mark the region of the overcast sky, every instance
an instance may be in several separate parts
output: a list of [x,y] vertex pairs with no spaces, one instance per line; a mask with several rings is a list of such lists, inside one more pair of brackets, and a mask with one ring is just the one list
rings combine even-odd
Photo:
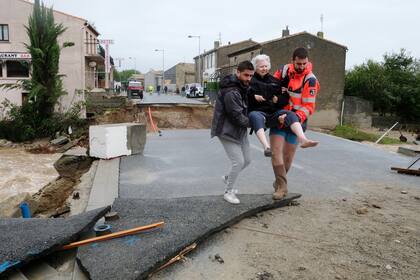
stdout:
[[294,1],[273,0],[255,1],[244,0],[240,1],[226,0],[199,1],[189,0],[155,0],[151,1],[137,0],[44,0],[45,4],[52,5],[57,10],[84,18],[93,23],[101,34],[101,39],[114,39],[115,44],[111,46],[111,56],[124,58],[122,68],[134,68],[134,60],[128,57],[135,57],[138,71],[146,72],[151,68],[162,69],[162,52],[154,52],[154,49],[165,49],[165,70],[179,62],[193,62],[193,57],[198,54],[198,39],[187,39],[187,35],[201,35],[201,51],[211,49],[221,33],[222,45],[251,38],[256,41],[260,42],[280,37],[282,30],[288,24],[291,33],[306,31],[314,34],[321,29],[320,16],[324,15],[323,31],[326,39],[348,46],[346,69],[364,62],[370,58],[379,60],[385,52],[399,51],[402,47],[416,57],[420,58],[420,36],[418,18],[420,7],[420,0],[352,0],[340,1],[324,0],[310,1],[306,0]]

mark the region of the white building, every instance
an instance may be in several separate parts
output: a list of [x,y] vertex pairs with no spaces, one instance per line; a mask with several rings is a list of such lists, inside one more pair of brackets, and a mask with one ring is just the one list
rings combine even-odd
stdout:
[[[61,97],[60,102],[57,109],[64,112],[76,102],[85,100],[85,89],[101,88],[105,87],[105,75],[104,71],[105,67],[105,55],[103,49],[98,43],[98,31],[84,19],[63,13],[58,11],[54,11],[54,16],[55,22],[63,24],[66,30],[59,38],[60,46],[65,42],[73,42],[74,46],[62,49],[61,53],[59,67],[59,74],[64,75],[63,84],[65,90],[67,94]],[[23,43],[29,43],[25,27],[28,23],[28,19],[33,9],[33,3],[25,0],[0,0],[0,84],[8,83],[15,83],[19,80],[29,78],[29,72],[24,66],[31,63],[31,58],[26,49]],[[21,90],[8,90],[0,89],[0,103],[7,99],[15,104],[20,105],[25,101],[26,93]],[[112,81],[112,68],[110,78]]]

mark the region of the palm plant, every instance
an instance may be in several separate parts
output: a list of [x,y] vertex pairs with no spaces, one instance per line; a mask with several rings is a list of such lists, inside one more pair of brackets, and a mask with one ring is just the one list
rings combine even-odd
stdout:
[[56,24],[54,21],[53,10],[44,6],[39,0],[35,0],[33,12],[28,21],[28,26],[25,26],[27,34],[29,38],[29,44],[25,44],[32,57],[31,79],[22,84],[29,92],[29,99],[33,108],[33,112],[37,114],[40,120],[44,120],[50,118],[54,112],[54,107],[60,96],[64,94],[62,83],[62,75],[59,75],[59,71],[60,47],[58,43],[58,37],[64,33],[66,29],[62,24]]

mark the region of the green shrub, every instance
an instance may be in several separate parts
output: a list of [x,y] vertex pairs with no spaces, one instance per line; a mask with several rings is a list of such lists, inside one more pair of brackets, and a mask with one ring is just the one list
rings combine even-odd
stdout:
[[[363,141],[376,142],[379,137],[377,135],[361,131],[353,127],[345,125],[341,126],[336,126],[334,130],[332,132],[333,135],[351,140],[360,142]],[[398,140],[387,137],[385,137],[378,143],[383,144],[395,144],[402,143]]]
[[43,119],[33,108],[30,103],[26,103],[21,106],[9,105],[9,112],[7,120],[0,121],[0,137],[15,142],[20,142],[29,141],[38,138],[48,137],[52,138],[58,133],[67,133],[70,125],[73,131],[72,138],[77,138],[87,133],[88,123],[86,119],[81,119],[79,116],[84,104],[76,104],[67,113],[55,113],[47,119]]

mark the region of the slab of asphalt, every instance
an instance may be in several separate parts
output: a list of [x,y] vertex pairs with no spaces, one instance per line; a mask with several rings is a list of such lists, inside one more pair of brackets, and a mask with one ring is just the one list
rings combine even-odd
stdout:
[[[221,178],[229,168],[229,163],[221,144],[217,138],[210,139],[210,130],[164,130],[162,136],[148,135],[144,155],[135,155],[123,158],[120,165],[119,198],[166,198],[212,195],[218,195],[224,192],[224,185]],[[384,184],[388,185],[397,184],[402,187],[419,187],[418,178],[397,174],[390,170],[390,166],[408,166],[413,158],[386,151],[363,144],[324,134],[308,131],[307,135],[312,139],[320,141],[320,145],[316,148],[298,149],[293,167],[288,175],[290,191],[297,192],[309,197],[338,197],[345,196],[358,191],[366,184]],[[254,135],[250,136],[252,161],[249,167],[241,174],[236,186],[240,193],[253,194],[267,194],[272,192],[273,173],[270,159],[263,156],[263,151]]]
[[[210,139],[210,130],[164,130],[162,136],[148,135],[144,155],[135,155],[122,158],[120,163],[119,190],[119,198],[113,206],[123,213],[121,221],[113,222],[114,229],[124,229],[148,223],[156,222],[156,218],[166,218],[169,225],[162,231],[110,241],[106,245],[98,244],[80,249],[78,258],[93,279],[102,279],[118,270],[115,279],[140,279],[190,243],[178,243],[180,239],[165,242],[165,253],[148,246],[147,254],[136,255],[140,247],[156,244],[166,229],[173,231],[177,224],[172,225],[171,219],[176,219],[170,215],[164,216],[166,204],[176,198],[199,197],[207,196],[214,197],[223,193],[224,187],[221,177],[229,169],[229,162],[218,139]],[[400,175],[390,171],[390,166],[400,165],[404,166],[411,162],[412,158],[393,153],[355,142],[319,133],[308,131],[308,136],[312,139],[320,141],[319,147],[311,149],[298,149],[293,167],[288,176],[290,191],[300,193],[308,197],[337,197],[346,196],[362,190],[365,184],[397,185],[409,188],[419,187],[418,178]],[[250,136],[253,163],[241,175],[236,186],[241,194],[271,194],[273,176],[270,159],[263,156],[263,152],[255,136]],[[146,209],[139,213],[137,202],[147,208],[154,209],[154,202],[159,210],[159,215],[153,215]],[[210,215],[200,207],[199,213],[201,219],[205,219]],[[179,210],[183,218],[189,216],[192,211],[190,207],[186,207],[188,213]],[[220,203],[225,203],[219,195],[216,200]],[[123,261],[121,266],[115,265],[117,261]],[[97,266],[107,270],[105,274]],[[156,199],[161,199],[162,203],[156,203]],[[135,278],[124,278],[127,275]],[[149,263],[143,263],[145,258]],[[229,209],[234,207],[227,204]],[[101,266],[102,261],[107,265]],[[109,245],[113,250],[107,249]]]
[[99,279],[103,280],[110,279],[145,279],[149,274],[174,257],[182,250],[189,245],[203,241],[210,235],[223,229],[245,218],[265,210],[286,206],[294,199],[299,198],[300,194],[289,194],[285,199],[278,201],[273,201],[270,195],[240,195],[241,204],[233,206],[223,200],[222,196],[207,196],[171,199],[116,199],[113,205],[113,210],[119,213],[120,219],[110,222],[114,231],[124,230],[161,221],[165,222],[164,227],[144,234],[139,234],[82,247],[80,248],[77,256],[80,267],[88,274],[90,279]]
[[39,258],[59,249],[63,246],[78,239],[83,231],[90,229],[105,213],[109,211],[110,207],[104,207],[67,218],[47,219],[31,218],[27,219],[19,218],[10,218],[0,219],[0,274],[10,269],[24,264],[34,259]]

